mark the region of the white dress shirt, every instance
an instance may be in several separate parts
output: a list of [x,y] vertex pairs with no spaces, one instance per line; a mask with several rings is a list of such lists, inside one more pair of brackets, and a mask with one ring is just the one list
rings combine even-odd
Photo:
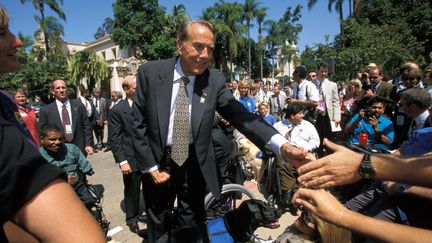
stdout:
[[320,139],[317,131],[314,125],[307,121],[303,120],[298,124],[293,127],[293,124],[287,119],[283,119],[283,120],[276,123],[274,127],[280,134],[285,136],[292,128],[291,134],[288,142],[298,147],[301,147],[310,152],[314,150],[319,147],[320,143]]
[[81,96],[78,98],[82,101],[81,102],[84,106],[86,110],[88,118],[89,117],[92,115],[92,108],[90,103],[85,97]]
[[293,91],[291,97],[292,98],[300,100],[310,100],[318,102],[319,100],[319,94],[317,89],[315,85],[311,82],[306,80],[302,80],[302,82],[298,84],[298,83],[294,86]]
[[63,103],[59,101],[56,98],[56,102],[55,100],[57,106],[61,121],[63,123],[62,113],[63,105],[65,105],[67,110],[69,114],[70,121],[70,125],[72,125],[73,124],[71,112],[71,108],[70,103],[68,99]]

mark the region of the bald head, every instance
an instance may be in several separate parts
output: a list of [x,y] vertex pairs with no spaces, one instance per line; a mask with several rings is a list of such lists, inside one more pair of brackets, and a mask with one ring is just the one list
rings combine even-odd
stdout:
[[58,100],[63,103],[68,99],[68,91],[66,82],[64,80],[58,79],[59,80],[54,80],[52,83],[52,90],[54,97]]

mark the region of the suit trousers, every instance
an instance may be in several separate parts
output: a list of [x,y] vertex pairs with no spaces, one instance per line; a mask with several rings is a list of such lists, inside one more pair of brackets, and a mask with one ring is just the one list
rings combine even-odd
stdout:
[[93,128],[97,142],[96,145],[98,145],[103,146],[104,130],[104,125],[100,126],[99,124],[95,124],[93,127]]
[[316,152],[320,158],[325,156],[328,154],[325,149],[325,147],[323,143],[323,139],[326,138],[330,140],[333,140],[333,134],[331,129],[330,120],[330,119],[327,112],[325,115],[318,114],[317,117],[315,126],[319,135],[320,139],[320,145]]
[[[189,157],[184,164],[180,167],[176,164],[171,159],[164,155],[163,161],[159,165],[159,170],[165,171],[170,174],[170,178],[168,182],[157,186],[149,173],[144,174],[143,191],[148,221],[147,225],[148,229],[148,238],[149,242],[155,242],[170,241],[172,232],[182,228],[195,229],[194,235],[190,235],[188,242],[208,242],[207,232],[205,226],[205,219],[204,200],[206,192],[206,184],[193,149],[190,145],[189,153]],[[177,208],[174,210],[174,202],[177,198]]]
[[140,187],[143,180],[143,176],[141,171],[134,171],[129,174],[123,174],[124,192],[125,211],[126,215],[126,223],[130,224],[131,223],[135,223],[138,221],[137,218],[139,215],[140,190]]
[[299,187],[299,183],[298,185],[297,180],[298,174],[295,168],[288,163],[282,163],[278,158],[277,161],[276,166],[279,172],[280,178],[280,182],[281,190],[285,191],[289,191],[293,190],[295,193]]

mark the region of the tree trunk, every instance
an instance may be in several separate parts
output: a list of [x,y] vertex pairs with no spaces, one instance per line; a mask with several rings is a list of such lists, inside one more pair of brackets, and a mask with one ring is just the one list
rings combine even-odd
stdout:
[[[44,37],[44,42],[46,50],[46,60],[49,60],[49,52],[50,52],[48,36],[47,35],[46,26],[42,28],[42,30]],[[44,6],[44,0],[40,0],[39,3],[39,9],[41,16],[41,25],[45,25],[46,23],[45,24]]]
[[250,44],[251,46],[250,39],[250,21],[247,21],[248,35],[248,72],[249,78],[252,78],[251,73],[251,48]]

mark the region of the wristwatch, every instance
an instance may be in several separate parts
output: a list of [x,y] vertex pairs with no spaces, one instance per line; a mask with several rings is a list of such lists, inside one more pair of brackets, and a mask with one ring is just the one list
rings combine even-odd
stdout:
[[375,169],[371,164],[370,155],[369,153],[364,153],[364,155],[362,161],[358,170],[361,177],[365,179],[374,179],[376,174]]

